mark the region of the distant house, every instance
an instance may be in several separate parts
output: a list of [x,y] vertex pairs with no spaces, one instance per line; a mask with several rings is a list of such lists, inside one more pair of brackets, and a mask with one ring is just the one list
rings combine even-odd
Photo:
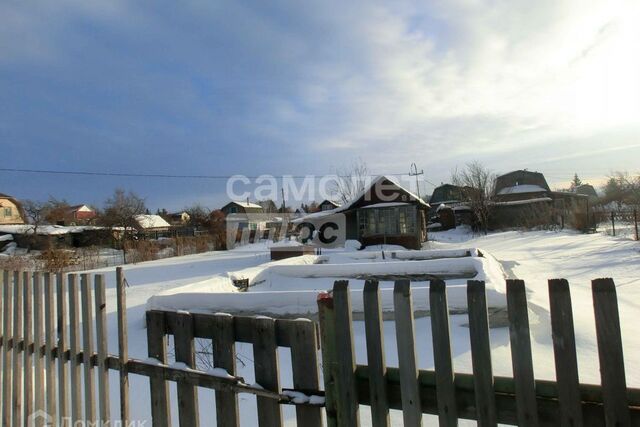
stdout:
[[585,228],[589,220],[588,206],[588,196],[571,192],[552,191],[542,173],[525,170],[517,170],[500,176],[496,178],[494,194],[495,210],[493,221],[493,228],[527,226],[532,226],[546,224],[571,225],[577,228]]
[[592,185],[588,184],[583,184],[575,188],[575,193],[578,194],[584,195],[589,197],[589,199],[597,199],[598,195],[595,189]]
[[321,221],[323,216],[339,213],[345,215],[346,225],[346,239],[357,240],[365,246],[379,244],[395,244],[414,249],[420,248],[427,237],[427,212],[429,205],[417,196],[406,189],[390,178],[385,176],[380,176],[373,181],[358,195],[350,202],[335,208],[310,214],[296,221],[301,222],[313,222]]
[[11,196],[4,194],[0,193],[0,224],[6,225],[11,224],[25,224],[24,215],[22,207],[19,201]]
[[332,210],[341,206],[336,202],[331,200],[325,199],[318,206],[318,210],[321,211],[325,211]]
[[228,222],[234,222],[237,226],[238,230],[242,230],[246,228],[253,230],[259,230],[265,227],[265,223],[264,218],[260,218],[252,217],[253,215],[265,213],[261,205],[242,201],[231,201],[225,205],[220,209],[224,214]]
[[96,211],[89,206],[84,204],[79,204],[81,205],[70,206],[65,213],[65,225],[69,225],[86,224],[90,222],[95,219],[96,215]]
[[171,225],[159,215],[145,214],[133,216],[136,223],[135,228],[142,234],[147,237],[154,237],[156,238],[164,236],[169,232]]
[[462,187],[451,184],[443,184],[435,188],[429,200],[431,207],[429,214],[431,219],[435,224],[435,229],[446,230],[462,224],[472,225],[473,219],[473,214],[468,204],[467,195],[469,192],[474,190],[469,187]]
[[171,225],[178,226],[182,226],[186,224],[190,221],[191,217],[190,216],[187,212],[183,211],[182,212],[172,213],[168,214],[167,217],[168,221]]

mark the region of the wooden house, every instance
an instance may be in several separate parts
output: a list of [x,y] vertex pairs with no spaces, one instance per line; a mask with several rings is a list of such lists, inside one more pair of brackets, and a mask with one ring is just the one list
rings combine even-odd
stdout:
[[319,205],[318,203],[318,211],[327,211],[335,209],[341,206],[336,202],[328,199],[324,199]]
[[79,204],[81,205],[70,206],[65,213],[64,225],[68,225],[89,224],[95,219],[97,215],[95,210],[89,206],[84,204]]
[[24,212],[21,205],[19,201],[11,196],[4,194],[0,193],[0,224],[4,225],[13,224],[25,224]]
[[228,223],[232,221],[237,225],[237,229],[240,231],[246,228],[253,230],[260,230],[264,228],[265,224],[264,218],[259,215],[264,213],[263,207],[261,205],[242,201],[231,201],[225,205],[220,209],[224,214]]

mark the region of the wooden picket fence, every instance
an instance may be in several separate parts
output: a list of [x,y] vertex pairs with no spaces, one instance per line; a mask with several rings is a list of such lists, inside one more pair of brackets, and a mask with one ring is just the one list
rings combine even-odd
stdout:
[[[401,410],[405,426],[421,425],[423,414],[437,414],[441,426],[457,425],[459,419],[477,420],[480,426],[494,426],[498,423],[529,426],[544,425],[640,425],[640,390],[626,387],[618,309],[614,282],[610,279],[593,280],[592,287],[602,386],[579,383],[569,284],[564,280],[549,280],[551,321],[557,381],[535,381],[524,282],[516,280],[507,281],[507,301],[514,378],[493,376],[484,282],[469,281],[467,286],[473,375],[453,372],[446,285],[438,279],[430,282],[430,314],[435,370],[418,370],[410,281],[396,280],[394,292],[395,323],[399,367],[386,367],[381,305],[377,281],[367,281],[364,290],[364,318],[368,366],[356,365],[349,289],[346,281],[336,281],[333,291],[318,296],[320,334],[312,321],[149,310],[146,315],[148,359],[140,360],[128,356],[125,282],[122,270],[118,267],[116,277],[117,355],[108,353],[107,342],[106,277],[102,276],[1,271],[0,308],[0,417],[3,426],[44,425],[130,425],[129,375],[147,376],[153,426],[171,426],[171,408],[177,408],[179,426],[199,426],[198,388],[215,389],[216,420],[219,426],[239,426],[241,419],[238,404],[238,393],[255,395],[259,426],[283,426],[282,405],[296,405],[296,421],[299,426],[358,426],[360,405],[369,406],[374,427],[390,425],[390,409]],[[252,343],[256,385],[247,384],[237,373],[235,343]],[[278,347],[290,349],[294,389],[283,389]],[[211,343],[210,365],[214,368],[207,371],[196,363],[196,339]],[[118,415],[113,417],[110,405],[109,370],[119,371]],[[177,384],[177,402],[170,402],[170,382]],[[323,369],[324,391],[318,370]]]
[[452,360],[446,285],[442,280],[430,281],[430,316],[434,354],[434,370],[419,370],[416,363],[415,338],[410,281],[396,280],[394,290],[394,311],[399,368],[389,368],[385,365],[382,317],[377,281],[367,281],[364,290],[365,329],[368,366],[355,365],[351,305],[347,281],[336,281],[332,292],[320,296],[318,302],[321,327],[323,369],[326,394],[326,413],[329,426],[359,426],[359,405],[370,405],[373,426],[389,426],[389,409],[401,409],[405,426],[421,426],[423,414],[438,414],[439,426],[455,426],[461,418],[477,420],[479,426],[495,426],[499,423],[523,426],[553,425],[572,426],[623,426],[640,425],[640,390],[626,387],[622,345],[615,286],[612,279],[599,279],[592,282],[593,299],[602,386],[579,384],[573,319],[569,284],[565,279],[549,280],[549,292],[552,333],[557,381],[542,381],[534,379],[525,285],[521,280],[507,280],[507,298],[513,372],[513,378],[493,376],[489,332],[489,326],[484,281],[468,281],[467,288],[472,368],[473,374],[454,373]]

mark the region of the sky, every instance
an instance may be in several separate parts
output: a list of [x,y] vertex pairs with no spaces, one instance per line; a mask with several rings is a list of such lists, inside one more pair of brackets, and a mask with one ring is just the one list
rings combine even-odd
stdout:
[[[176,175],[327,175],[361,158],[372,174],[407,173],[412,162],[425,172],[420,178],[421,193],[430,193],[435,185],[448,181],[452,171],[476,159],[498,174],[524,168],[543,172],[552,187],[563,187],[577,172],[583,181],[597,183],[614,170],[639,173],[640,136],[640,1],[525,0],[341,1],[219,1],[145,2],[70,0],[24,2],[9,0],[0,2],[0,167],[16,169]],[[0,170],[0,191],[24,200],[55,198],[100,206],[117,186],[146,197],[148,207],[175,210],[198,203],[213,208],[227,203],[226,180],[33,174]]]

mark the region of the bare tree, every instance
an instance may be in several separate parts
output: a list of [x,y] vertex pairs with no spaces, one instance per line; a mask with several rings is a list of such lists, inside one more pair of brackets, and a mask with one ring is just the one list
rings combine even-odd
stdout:
[[124,189],[117,188],[111,198],[106,200],[104,210],[100,218],[100,223],[113,229],[117,227],[122,228],[122,241],[123,257],[126,264],[126,241],[132,238],[134,228],[137,224],[135,220],[135,216],[147,212],[144,199],[130,191],[127,194]]
[[457,169],[453,171],[451,178],[452,183],[460,188],[463,197],[469,205],[472,211],[476,217],[480,227],[486,235],[488,231],[489,222],[492,214],[493,208],[492,198],[494,193],[496,175],[478,161],[469,162],[461,171]]
[[29,222],[32,226],[32,244],[37,238],[38,227],[44,223],[45,219],[48,209],[48,204],[44,202],[32,200],[25,200],[22,204],[22,208]]
[[351,167],[340,168],[336,169],[336,178],[330,191],[342,204],[350,202],[353,199],[364,190],[370,177],[367,165],[362,159],[358,159],[352,162]]
[[199,204],[195,204],[183,210],[189,215],[189,219],[188,223],[191,227],[198,228],[207,228],[209,224],[209,217],[210,213],[211,213],[209,209]]

